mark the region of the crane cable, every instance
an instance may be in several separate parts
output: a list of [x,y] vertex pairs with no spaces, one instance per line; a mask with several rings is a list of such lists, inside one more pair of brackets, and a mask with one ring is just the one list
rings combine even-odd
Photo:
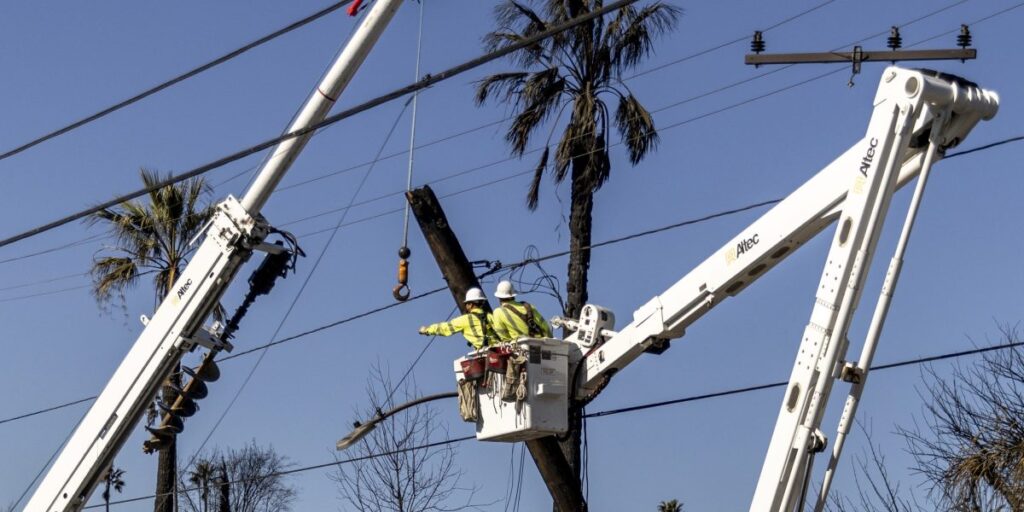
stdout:
[[[404,212],[402,242],[398,252],[399,259],[398,266],[398,283],[392,290],[394,299],[402,303],[409,299],[411,290],[408,285],[408,259],[411,254],[408,244],[409,221],[410,215],[410,206],[408,201],[405,202]],[[411,122],[407,170],[406,191],[407,195],[411,189],[414,164],[414,155],[419,91],[415,90],[412,95]],[[420,80],[420,72],[423,30],[423,17],[425,0],[419,0],[418,32],[415,63],[414,80]]]

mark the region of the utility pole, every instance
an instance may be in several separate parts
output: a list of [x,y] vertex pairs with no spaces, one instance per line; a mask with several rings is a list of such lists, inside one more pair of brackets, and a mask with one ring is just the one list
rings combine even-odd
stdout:
[[[472,267],[450,225],[436,196],[428,186],[406,192],[407,200],[439,267],[460,310],[464,307],[463,300],[468,289],[481,286]],[[551,495],[557,510],[561,512],[587,511],[587,507],[579,483],[564,456],[556,439],[552,436],[526,441],[526,445]],[[488,303],[486,309],[491,309]]]

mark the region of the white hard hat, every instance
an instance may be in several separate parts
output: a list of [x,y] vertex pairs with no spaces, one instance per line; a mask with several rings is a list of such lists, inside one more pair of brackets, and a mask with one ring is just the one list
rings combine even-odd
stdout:
[[502,299],[508,299],[516,297],[516,291],[513,286],[511,282],[507,280],[503,280],[498,283],[495,293],[495,297]]
[[485,301],[487,300],[484,294],[480,288],[474,287],[467,290],[464,302],[470,302]]

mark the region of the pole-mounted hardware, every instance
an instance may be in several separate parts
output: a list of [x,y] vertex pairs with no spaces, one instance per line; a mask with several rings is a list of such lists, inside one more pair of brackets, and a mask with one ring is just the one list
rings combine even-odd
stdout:
[[859,74],[862,62],[877,61],[887,61],[893,63],[904,61],[957,60],[963,61],[977,59],[977,50],[971,47],[972,38],[968,25],[962,24],[956,40],[958,49],[902,50],[902,38],[898,26],[893,26],[887,39],[887,50],[865,50],[860,46],[854,46],[851,52],[779,53],[764,53],[766,46],[762,31],[755,31],[750,44],[751,52],[745,55],[745,64],[754,66],[778,64],[825,63],[847,62],[851,64],[852,75]]

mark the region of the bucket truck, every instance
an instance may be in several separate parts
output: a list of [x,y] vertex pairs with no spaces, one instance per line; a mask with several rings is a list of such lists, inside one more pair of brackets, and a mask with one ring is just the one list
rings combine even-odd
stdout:
[[[991,119],[998,110],[998,95],[961,78],[931,71],[889,67],[884,70],[874,99],[872,114],[864,137],[661,294],[639,307],[628,324],[616,331],[612,312],[593,304],[584,305],[579,319],[554,319],[574,331],[566,340],[520,339],[509,348],[526,361],[514,372],[475,353],[456,361],[454,369],[461,389],[466,381],[477,380],[475,394],[462,402],[475,402],[477,438],[484,440],[517,441],[566,432],[569,402],[594,398],[613,376],[645,352],[662,352],[692,324],[727,298],[738,294],[834,222],[838,223],[815,296],[811,316],[803,334],[750,510],[781,512],[802,511],[815,455],[824,451],[829,441],[821,429],[822,417],[837,379],[851,383],[816,509],[823,508],[842,448],[855,414],[902,265],[903,256],[931,167],[947,150],[959,144],[979,121]],[[917,181],[895,252],[892,256],[859,360],[847,360],[847,336],[894,192],[917,177]],[[517,380],[518,393],[502,393],[507,378]]]
[[[262,266],[262,275],[279,275],[287,271],[284,265],[291,256],[282,245],[266,243],[266,238],[276,231],[260,212],[276,186],[313,134],[301,131],[322,121],[358,69],[401,4],[401,0],[376,0],[345,48],[338,55],[285,132],[292,135],[279,144],[263,163],[255,181],[240,201],[230,196],[216,206],[216,212],[202,234],[203,242],[151,319],[143,317],[144,329],[35,491],[25,509],[29,512],[51,512],[79,510],[85,505],[101,478],[138,423],[160,387],[171,375],[185,354],[201,346],[209,350],[198,369],[184,369],[192,378],[180,391],[180,398],[166,410],[160,426],[150,429],[152,436],[143,446],[146,451],[157,450],[183,429],[182,419],[196,412],[195,400],[206,396],[206,382],[216,380],[219,374],[212,357],[222,350],[231,351],[230,336],[215,325],[205,325],[212,311],[242,266],[256,250],[269,253]],[[256,294],[269,292],[269,284],[253,283]]]

